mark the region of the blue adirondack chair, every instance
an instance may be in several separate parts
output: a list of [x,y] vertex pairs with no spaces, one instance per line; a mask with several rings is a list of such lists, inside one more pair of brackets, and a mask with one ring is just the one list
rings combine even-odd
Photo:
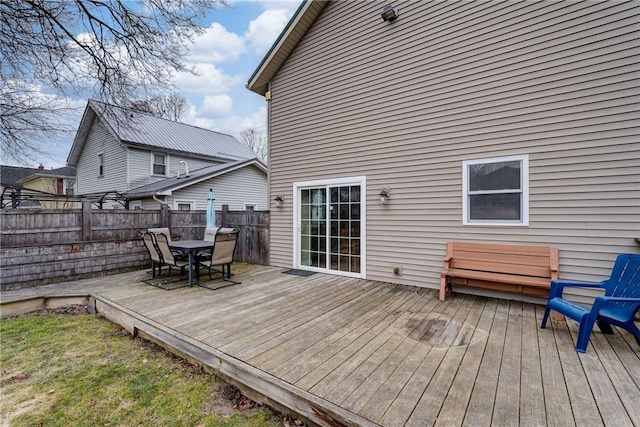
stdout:
[[[576,350],[581,353],[585,353],[595,321],[597,322],[603,333],[613,333],[611,325],[615,325],[631,332],[640,346],[640,330],[634,323],[634,317],[640,308],[640,254],[619,254],[615,262],[610,278],[599,283],[552,280],[547,304],[540,328],[545,328],[551,309],[579,322],[579,329]],[[599,288],[605,291],[604,296],[597,296],[591,308],[561,298],[565,287],[582,287]]]

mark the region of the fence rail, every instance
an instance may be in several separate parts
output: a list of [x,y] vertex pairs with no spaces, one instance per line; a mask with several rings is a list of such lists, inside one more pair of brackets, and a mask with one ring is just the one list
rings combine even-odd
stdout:
[[[0,281],[2,290],[33,286],[97,276],[145,267],[150,262],[147,252],[141,242],[140,233],[150,227],[170,227],[173,237],[183,240],[202,239],[206,225],[206,211],[170,211],[165,207],[160,210],[105,210],[91,209],[90,202],[84,202],[81,209],[65,210],[0,210]],[[269,265],[269,228],[270,216],[268,211],[229,211],[225,204],[220,212],[216,212],[216,223],[225,227],[232,227],[240,230],[235,260],[254,264]]]

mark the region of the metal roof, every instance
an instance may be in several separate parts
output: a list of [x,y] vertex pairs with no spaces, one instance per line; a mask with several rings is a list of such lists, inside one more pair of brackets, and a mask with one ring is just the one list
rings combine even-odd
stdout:
[[124,144],[169,152],[182,153],[189,156],[202,157],[230,161],[256,158],[256,154],[231,135],[221,133],[178,122],[152,116],[148,114],[103,103],[90,99],[68,159],[68,164],[75,165],[85,144],[94,114],[97,115],[115,137]]
[[250,159],[248,160],[221,164],[204,167],[190,172],[189,176],[172,177],[133,189],[127,192],[127,197],[136,196],[145,196],[169,192],[215,177],[246,166],[254,165],[266,173],[267,169],[265,165],[257,159]]

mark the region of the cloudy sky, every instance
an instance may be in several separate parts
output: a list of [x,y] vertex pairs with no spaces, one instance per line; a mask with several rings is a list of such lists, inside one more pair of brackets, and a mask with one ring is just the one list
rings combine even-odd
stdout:
[[[175,75],[179,93],[188,100],[189,108],[183,119],[185,123],[238,136],[241,131],[250,128],[266,131],[266,103],[263,98],[245,88],[247,81],[299,5],[301,0],[264,1],[232,0],[229,7],[220,6],[209,14],[205,23],[207,27],[206,32],[195,40],[187,63],[195,66],[199,75],[183,74]],[[64,167],[73,139],[73,134],[50,147],[52,157],[41,161],[47,168]],[[78,107],[78,123],[87,100],[79,99],[72,103]]]

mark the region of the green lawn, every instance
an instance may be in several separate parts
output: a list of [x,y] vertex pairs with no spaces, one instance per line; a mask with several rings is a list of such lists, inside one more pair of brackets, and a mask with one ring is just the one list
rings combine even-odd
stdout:
[[0,321],[0,358],[2,373],[1,380],[0,412],[3,425],[20,426],[261,426],[282,426],[282,418],[263,407],[247,403],[247,399],[240,399],[235,390],[210,374],[146,341],[132,338],[125,330],[97,315],[32,314]]

